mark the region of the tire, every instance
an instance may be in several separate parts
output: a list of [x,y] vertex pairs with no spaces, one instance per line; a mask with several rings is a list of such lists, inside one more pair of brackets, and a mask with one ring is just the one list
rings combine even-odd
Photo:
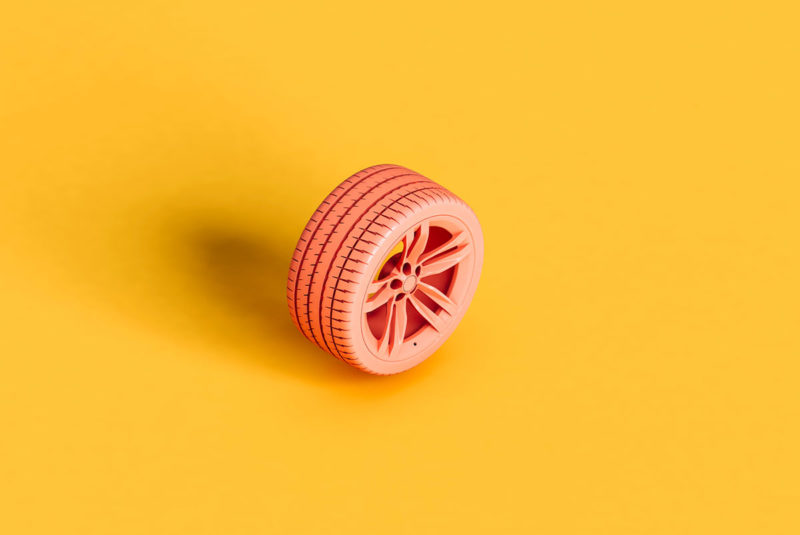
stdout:
[[439,348],[454,330],[466,311],[477,287],[483,259],[483,237],[477,218],[465,202],[443,187],[415,172],[397,165],[378,165],[356,173],[333,190],[314,213],[302,233],[292,258],[287,285],[287,300],[292,319],[300,331],[317,346],[346,363],[367,372],[381,375],[399,373],[419,364]]

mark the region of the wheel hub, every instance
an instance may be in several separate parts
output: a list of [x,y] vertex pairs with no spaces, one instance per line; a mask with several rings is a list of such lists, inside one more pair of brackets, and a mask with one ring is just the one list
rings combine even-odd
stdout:
[[417,285],[417,279],[415,275],[408,276],[403,282],[402,286],[403,292],[409,293],[413,292]]

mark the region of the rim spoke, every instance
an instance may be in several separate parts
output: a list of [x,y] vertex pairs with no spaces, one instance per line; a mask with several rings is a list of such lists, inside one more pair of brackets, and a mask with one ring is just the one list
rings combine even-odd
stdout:
[[462,231],[455,234],[446,242],[429,251],[420,257],[419,262],[424,264],[425,262],[454,247],[460,246],[465,243],[467,236],[467,232]]
[[391,331],[394,320],[396,306],[390,306],[388,320],[382,338],[378,342],[378,346],[377,350],[378,354],[383,354],[387,349]]
[[370,282],[367,293],[369,295],[378,293],[383,287],[388,285],[397,275],[398,273],[394,270],[382,279]]
[[430,259],[422,262],[422,277],[439,273],[444,271],[454,266],[463,260],[470,254],[470,250],[467,244],[462,244],[452,250],[446,252]]
[[393,328],[392,343],[390,353],[393,353],[403,343],[407,322],[407,306],[405,301],[398,301],[393,306],[394,311],[391,326]]
[[387,279],[381,279],[383,280],[372,281],[369,286],[367,291],[368,295],[371,294],[375,294],[385,285],[390,281]]
[[392,298],[395,292],[391,288],[388,280],[381,282],[374,282],[370,284],[368,291],[372,294],[373,290],[375,294],[368,298],[365,304],[364,311],[368,313],[386,304],[388,300]]
[[429,224],[426,222],[422,222],[417,228],[412,230],[406,235],[405,240],[404,261],[413,263],[417,263],[428,242],[429,230]]
[[417,289],[426,295],[440,307],[449,315],[453,315],[456,305],[449,297],[433,286],[421,281],[417,284]]
[[434,313],[421,301],[415,295],[410,295],[409,299],[412,305],[435,330],[441,332],[444,322],[441,318]]

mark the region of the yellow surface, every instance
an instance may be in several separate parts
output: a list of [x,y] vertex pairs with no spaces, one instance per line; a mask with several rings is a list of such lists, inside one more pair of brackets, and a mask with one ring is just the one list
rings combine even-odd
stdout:
[[[8,2],[0,18],[0,526],[2,534],[499,533],[586,534],[800,534],[800,290],[800,148],[800,18],[794,2],[710,3],[463,3],[121,2]],[[471,203],[484,225],[487,252],[481,286],[461,327],[434,357],[412,372],[387,379],[362,375],[318,351],[294,330],[284,304],[285,275],[295,241],[317,203],[342,179],[363,167],[384,161],[406,165],[441,182]]]

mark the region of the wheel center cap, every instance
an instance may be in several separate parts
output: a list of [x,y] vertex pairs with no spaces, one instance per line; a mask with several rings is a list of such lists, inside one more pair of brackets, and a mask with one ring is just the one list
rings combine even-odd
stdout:
[[403,283],[402,288],[404,292],[409,293],[415,289],[417,284],[417,280],[416,276],[412,275],[406,278]]

